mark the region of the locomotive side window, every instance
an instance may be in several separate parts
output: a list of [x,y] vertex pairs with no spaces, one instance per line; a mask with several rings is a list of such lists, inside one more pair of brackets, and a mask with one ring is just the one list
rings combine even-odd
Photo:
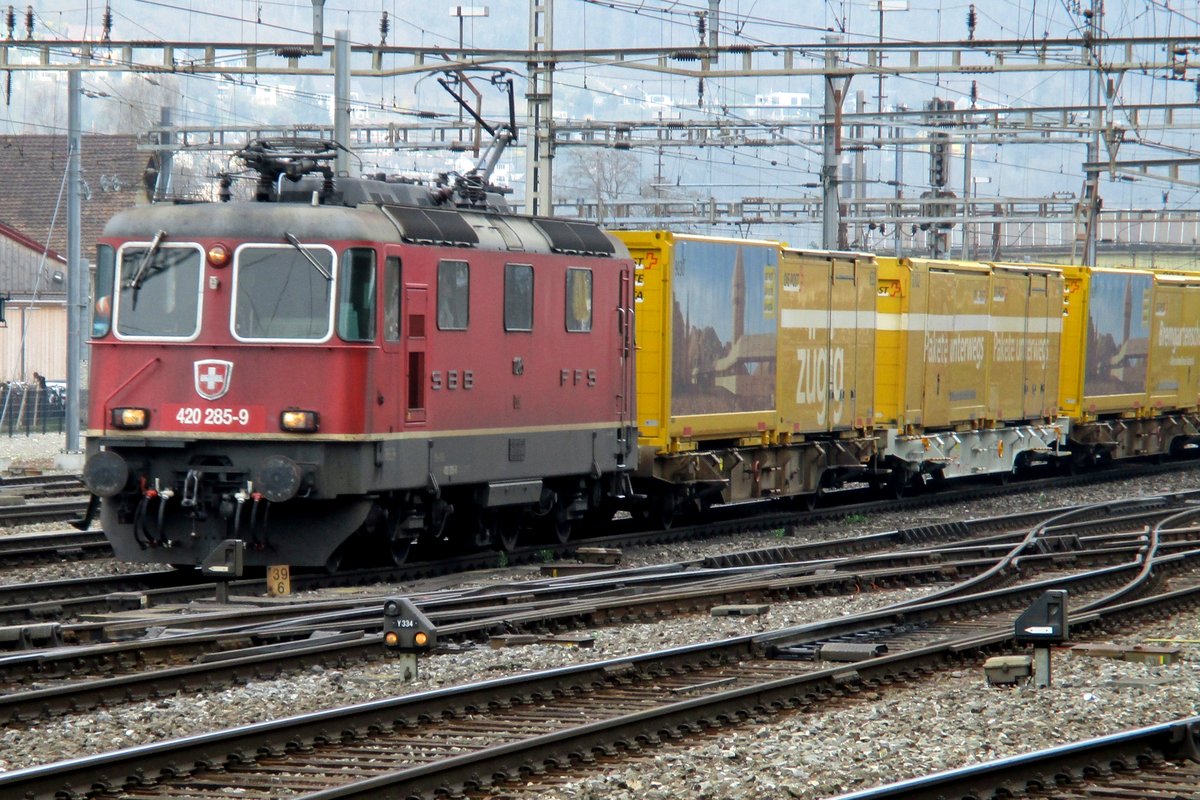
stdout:
[[523,264],[505,264],[504,313],[505,331],[531,331],[533,323],[533,302],[534,276],[532,266]]
[[120,338],[193,339],[199,332],[203,251],[196,245],[163,243],[161,234],[152,244],[126,244],[119,251],[119,293],[115,316],[115,331]]
[[373,341],[375,337],[375,251],[365,248],[356,248],[346,251],[342,258],[339,292],[338,334],[344,341]]
[[566,329],[570,332],[590,332],[592,328],[592,271],[588,269],[576,268],[568,268],[566,276]]
[[325,340],[331,334],[333,283],[329,278],[334,272],[334,253],[328,246],[307,244],[301,248],[294,246],[249,245],[239,248],[236,254],[234,276],[234,336],[242,340]]
[[445,260],[439,263],[438,278],[437,321],[439,330],[466,330],[469,322],[469,267],[466,262]]
[[401,292],[400,259],[393,256],[387,258],[385,262],[383,282],[384,312],[384,341],[395,342],[400,340],[401,326]]
[[97,257],[93,292],[94,300],[92,322],[92,337],[101,337],[107,335],[111,329],[112,313],[112,298],[114,286],[114,275],[116,255],[114,250],[111,246],[100,244],[97,249]]

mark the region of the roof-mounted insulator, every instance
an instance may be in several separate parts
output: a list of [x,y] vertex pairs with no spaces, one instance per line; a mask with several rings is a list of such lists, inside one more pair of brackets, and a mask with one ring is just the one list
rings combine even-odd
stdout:
[[388,13],[385,9],[382,13],[379,29],[381,34],[380,45],[384,45],[387,43],[387,39],[390,28],[390,22]]

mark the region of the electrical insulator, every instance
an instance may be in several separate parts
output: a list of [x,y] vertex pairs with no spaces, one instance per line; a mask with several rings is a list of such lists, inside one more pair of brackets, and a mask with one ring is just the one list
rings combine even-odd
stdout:
[[978,97],[977,82],[972,80],[969,95],[972,106],[976,104]]
[[28,5],[26,10],[25,19],[26,39],[33,39],[34,21],[34,13],[32,5]]
[[103,32],[102,41],[106,42],[110,41],[113,24],[113,16],[110,5],[106,4],[102,19]]
[[968,9],[967,16],[968,40],[973,40],[975,32],[977,20],[977,12],[974,4],[970,4]]
[[705,40],[707,19],[706,21],[706,12],[697,12],[697,27],[700,45],[703,45]]
[[14,37],[16,23],[15,8],[11,5],[9,5],[6,14],[6,24],[8,36],[6,37],[11,41]]
[[931,145],[930,178],[930,185],[935,189],[945,186],[947,182],[946,161],[946,146],[944,141],[935,140]]
[[385,9],[382,13],[380,25],[379,27],[381,35],[381,44],[386,44],[388,35],[390,28],[390,22],[388,13]]

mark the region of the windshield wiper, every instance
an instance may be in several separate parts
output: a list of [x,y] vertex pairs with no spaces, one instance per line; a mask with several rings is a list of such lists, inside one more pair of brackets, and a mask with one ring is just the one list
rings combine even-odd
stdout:
[[152,263],[158,251],[163,240],[167,234],[165,230],[159,230],[154,237],[148,249],[143,255],[133,276],[127,283],[126,288],[133,290],[132,299],[132,308],[136,309],[138,293]]
[[303,255],[314,268],[328,281],[332,281],[332,275],[324,266],[317,261],[292,233],[285,231],[283,235],[288,242]]

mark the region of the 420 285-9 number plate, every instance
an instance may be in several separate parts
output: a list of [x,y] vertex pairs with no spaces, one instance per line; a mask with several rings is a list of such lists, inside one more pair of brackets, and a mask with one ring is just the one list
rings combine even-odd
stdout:
[[163,406],[162,411],[163,416],[162,425],[178,429],[209,431],[229,431],[260,432],[264,430],[265,416],[263,406],[220,407],[216,406],[194,406],[173,404]]

